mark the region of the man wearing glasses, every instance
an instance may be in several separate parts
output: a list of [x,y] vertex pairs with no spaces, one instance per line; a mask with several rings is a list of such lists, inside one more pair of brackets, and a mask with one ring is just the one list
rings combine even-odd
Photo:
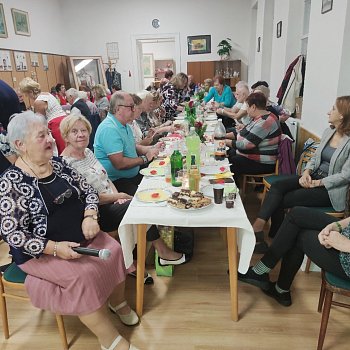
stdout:
[[140,166],[150,162],[159,153],[159,149],[148,146],[136,145],[130,125],[134,118],[134,110],[135,106],[132,97],[126,92],[119,91],[112,95],[110,103],[110,110],[107,116],[99,126],[96,132],[94,144],[94,151],[97,158],[106,170],[110,179],[119,191],[134,195],[140,182],[142,177],[139,173]]

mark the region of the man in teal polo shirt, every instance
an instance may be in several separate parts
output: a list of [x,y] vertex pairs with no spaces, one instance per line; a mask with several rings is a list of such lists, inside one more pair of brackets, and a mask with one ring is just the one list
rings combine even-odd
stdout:
[[140,166],[146,164],[159,154],[159,149],[148,146],[136,145],[134,139],[132,130],[129,124],[134,120],[134,103],[132,98],[127,92],[119,91],[112,95],[110,102],[110,111],[106,117],[99,126],[96,132],[94,143],[94,151],[97,158],[106,170],[110,179],[115,185],[118,190],[134,196],[142,177],[139,173]]

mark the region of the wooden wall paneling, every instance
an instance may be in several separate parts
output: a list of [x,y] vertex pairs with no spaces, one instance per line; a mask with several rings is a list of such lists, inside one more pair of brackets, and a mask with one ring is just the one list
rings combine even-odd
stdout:
[[[28,74],[28,70],[27,72],[21,71],[17,71],[16,68],[14,56],[14,52],[12,50],[11,52],[11,57],[13,64],[12,79],[13,77],[13,86],[15,90],[19,87],[19,85],[20,81],[24,79],[27,75],[24,74],[26,73]],[[29,100],[30,99],[25,96],[22,97],[24,97],[24,101],[27,107],[28,107],[31,105]],[[28,56],[27,58],[27,67],[28,65]]]
[[187,65],[187,75],[191,75],[194,77],[194,81],[196,82],[200,82],[201,78],[201,73],[200,62],[188,62]]
[[64,83],[64,73],[62,61],[62,56],[56,55],[54,55],[54,62],[55,66],[56,76],[57,81],[56,84],[59,83]]
[[50,92],[46,71],[44,71],[43,66],[42,55],[40,54],[38,54],[39,58],[39,66],[37,67],[31,67],[36,69],[35,70],[37,79],[37,81],[40,85],[43,92]]
[[65,56],[62,56],[62,65],[64,77],[64,83],[67,90],[71,87],[69,79],[68,67],[68,63],[69,57]]
[[54,59],[54,55],[47,54],[48,60],[48,67],[47,76],[49,89],[51,89],[51,87],[56,86],[57,82],[56,72],[55,68]]
[[13,81],[12,78],[12,72],[10,71],[6,71],[2,72],[1,70],[0,75],[0,79],[6,82],[9,86],[14,87]]
[[201,62],[201,81],[196,81],[202,83],[203,83],[205,79],[209,78],[212,79],[213,79],[215,72],[215,68],[214,70],[215,64],[213,61],[204,61],[206,62]]

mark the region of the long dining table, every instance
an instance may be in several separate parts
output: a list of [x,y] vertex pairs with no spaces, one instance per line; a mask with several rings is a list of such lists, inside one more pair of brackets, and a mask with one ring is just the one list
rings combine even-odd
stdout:
[[[227,209],[224,200],[222,204],[213,204],[201,210],[178,210],[168,206],[166,202],[156,203],[145,203],[137,200],[137,192],[147,189],[158,188],[166,189],[171,192],[180,190],[166,183],[164,177],[144,177],[118,229],[121,244],[126,268],[133,265],[133,249],[137,243],[137,269],[136,292],[136,311],[141,319],[143,311],[145,259],[146,255],[146,236],[147,228],[151,225],[160,225],[186,227],[217,227],[227,236],[228,258],[230,288],[231,310],[231,319],[238,322],[238,305],[237,272],[245,273],[248,269],[256,242],[253,229],[248,219],[239,194],[237,196],[233,209]],[[201,187],[209,184],[209,177],[205,176],[201,180]]]

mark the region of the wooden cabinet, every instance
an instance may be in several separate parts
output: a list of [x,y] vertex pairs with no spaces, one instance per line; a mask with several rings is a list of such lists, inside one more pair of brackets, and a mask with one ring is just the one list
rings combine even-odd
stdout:
[[242,71],[242,64],[241,60],[221,60],[219,61],[212,61],[190,62],[187,63],[187,75],[193,75],[195,83],[203,83],[205,79],[210,78],[212,79],[215,75],[222,75],[225,79],[226,84],[234,88],[236,84],[240,79]]

